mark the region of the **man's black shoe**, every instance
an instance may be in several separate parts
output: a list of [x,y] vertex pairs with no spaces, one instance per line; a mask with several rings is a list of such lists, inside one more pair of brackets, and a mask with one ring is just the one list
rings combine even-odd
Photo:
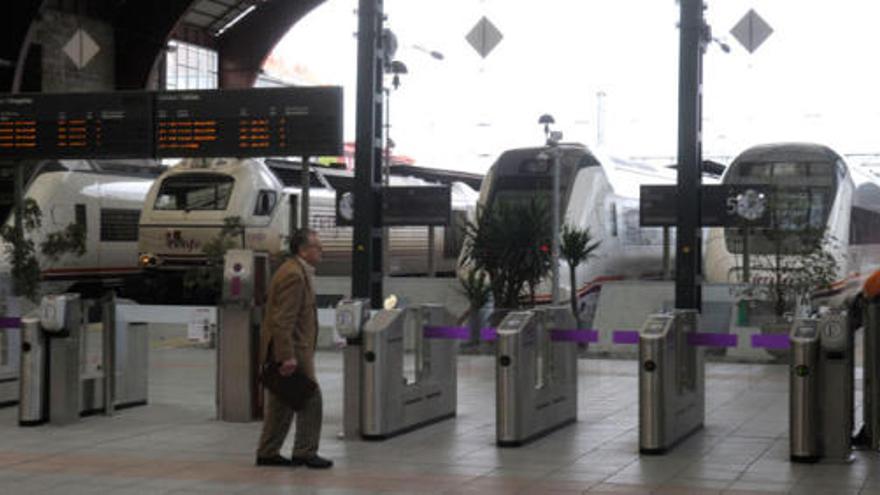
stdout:
[[284,457],[280,455],[276,455],[271,457],[256,457],[256,466],[291,466],[292,464],[291,460]]
[[309,458],[297,458],[295,457],[291,459],[291,464],[294,466],[299,466],[304,465],[309,468],[316,469],[325,469],[329,468],[333,466],[333,461],[323,458],[316,455]]

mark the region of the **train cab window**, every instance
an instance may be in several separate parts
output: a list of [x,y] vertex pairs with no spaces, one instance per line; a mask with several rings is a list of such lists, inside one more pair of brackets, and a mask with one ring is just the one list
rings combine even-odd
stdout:
[[225,210],[231,197],[235,179],[227,175],[203,173],[189,173],[172,176],[165,179],[161,186],[153,209],[166,211],[182,210],[186,211],[199,210]]
[[258,194],[254,211],[254,216],[267,216],[271,214],[277,202],[277,195],[275,191],[269,190],[260,190]]

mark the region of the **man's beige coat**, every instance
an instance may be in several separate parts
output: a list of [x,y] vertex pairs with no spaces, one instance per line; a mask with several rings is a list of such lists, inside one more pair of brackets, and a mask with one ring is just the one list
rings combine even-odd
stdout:
[[294,356],[297,360],[299,369],[312,379],[316,381],[314,359],[318,328],[315,294],[305,269],[297,258],[290,258],[281,265],[274,275],[270,284],[261,332],[260,363],[264,362],[271,342],[275,361],[282,362]]

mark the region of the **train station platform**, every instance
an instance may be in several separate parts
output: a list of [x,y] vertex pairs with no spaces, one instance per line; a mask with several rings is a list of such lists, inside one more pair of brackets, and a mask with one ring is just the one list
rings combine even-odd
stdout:
[[153,346],[150,357],[149,405],[119,411],[112,417],[90,416],[71,426],[17,427],[16,408],[0,409],[0,494],[229,494],[530,493],[685,494],[880,494],[880,455],[858,451],[851,465],[796,465],[788,461],[788,367],[783,365],[707,363],[707,411],[705,428],[662,457],[638,455],[637,376],[634,360],[579,360],[579,410],[577,423],[523,447],[500,449],[495,445],[494,358],[468,355],[459,357],[459,405],[457,418],[381,442],[342,439],[342,357],[340,352],[324,351],[317,356],[319,378],[325,393],[325,419],[320,453],[336,461],[333,469],[321,471],[302,468],[254,467],[254,449],[261,423],[228,424],[214,419],[214,350],[169,344]]

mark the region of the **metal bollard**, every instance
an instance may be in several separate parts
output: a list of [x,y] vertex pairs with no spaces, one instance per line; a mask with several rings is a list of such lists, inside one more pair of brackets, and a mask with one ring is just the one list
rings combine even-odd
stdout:
[[39,317],[28,316],[21,319],[22,329],[22,336],[19,383],[20,387],[19,413],[18,420],[20,426],[34,426],[47,422],[47,393],[46,342],[41,330]]

